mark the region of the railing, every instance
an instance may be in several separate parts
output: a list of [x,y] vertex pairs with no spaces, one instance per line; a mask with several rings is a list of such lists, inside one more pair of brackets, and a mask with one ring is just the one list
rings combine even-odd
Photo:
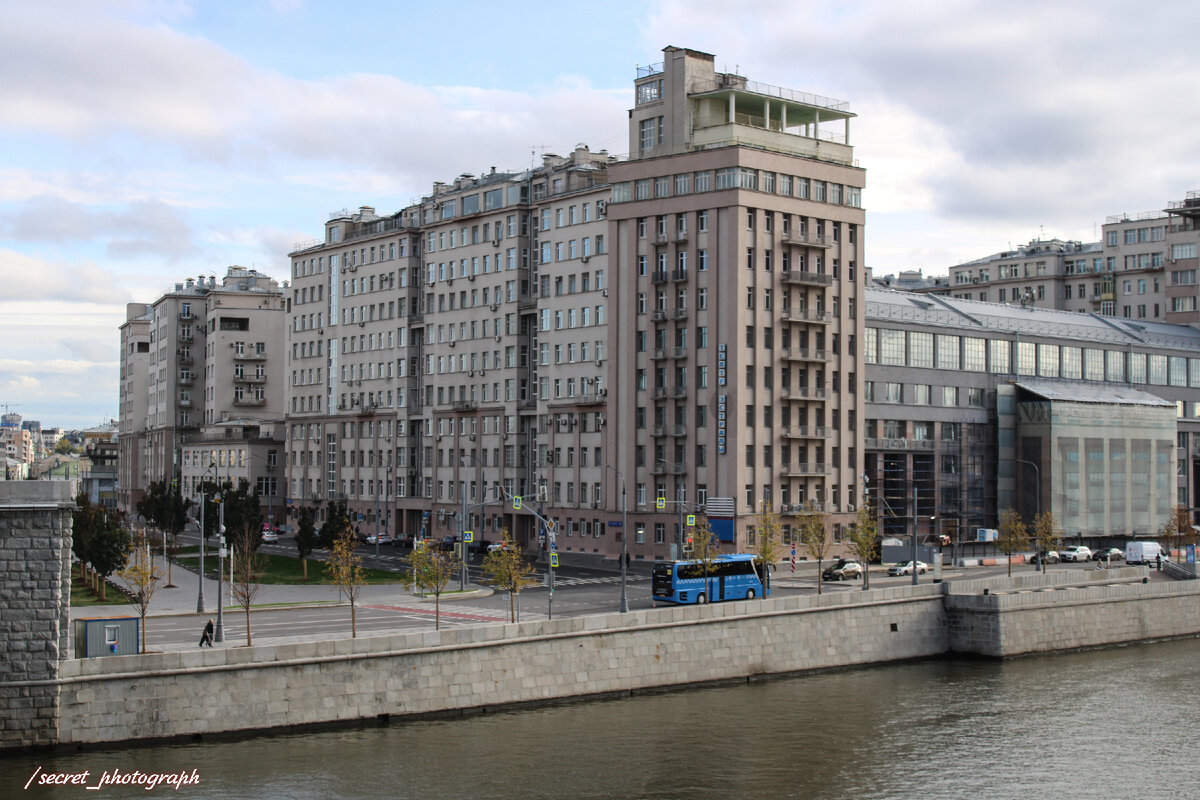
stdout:
[[247,397],[237,398],[235,397],[233,401],[233,405],[248,406],[263,406],[266,402],[265,398],[259,398]]
[[782,281],[786,284],[798,284],[820,286],[831,286],[833,281],[832,275],[812,272],[791,270],[786,270],[782,272]]
[[786,464],[782,466],[781,471],[784,475],[822,475],[829,474],[831,470],[828,464],[819,463],[801,462],[802,463]]
[[235,352],[234,356],[235,360],[248,360],[257,361],[266,360],[267,357],[265,353],[251,352],[247,351],[239,354]]
[[651,76],[652,75],[662,73],[664,70],[664,62],[658,62],[643,66],[638,66],[636,70],[636,76],[635,80]]
[[668,358],[666,348],[655,348],[653,356],[653,360],[660,360]]
[[657,270],[652,273],[651,278],[654,284],[666,283],[669,279],[669,274],[667,270]]
[[829,351],[816,349],[802,348],[788,348],[782,350],[782,354],[785,359],[793,360],[812,361],[829,361]]
[[686,282],[688,279],[688,270],[677,268],[672,273],[672,280],[676,282]]
[[266,383],[268,379],[265,375],[261,376],[253,375],[234,375],[234,383],[255,384],[262,384]]
[[805,322],[826,323],[830,321],[830,317],[829,312],[805,309],[787,309],[781,312],[781,319],[785,321]]
[[827,109],[849,112],[849,102],[813,94],[742,79],[735,76],[721,80],[695,81],[691,90],[696,93],[726,89],[735,89]]

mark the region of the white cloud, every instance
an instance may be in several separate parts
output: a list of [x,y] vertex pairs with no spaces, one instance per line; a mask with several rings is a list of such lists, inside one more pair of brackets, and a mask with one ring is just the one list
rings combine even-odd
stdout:
[[11,250],[0,249],[0,281],[5,287],[3,302],[35,300],[110,304],[127,302],[131,297],[120,289],[115,274],[92,263],[64,263],[46,260]]

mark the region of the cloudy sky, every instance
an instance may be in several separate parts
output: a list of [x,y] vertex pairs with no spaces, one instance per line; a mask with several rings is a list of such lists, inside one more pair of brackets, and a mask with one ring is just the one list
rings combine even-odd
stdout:
[[523,168],[543,152],[567,153],[578,141],[617,154],[626,152],[625,120],[636,66],[661,61],[661,47],[674,44],[715,54],[717,67],[758,81],[846,100],[857,115],[850,137],[867,175],[867,262],[879,275],[913,267],[944,275],[948,266],[1042,236],[1094,240],[1106,215],[1156,210],[1200,187],[1198,3],[1038,2],[783,0],[610,0],[602,4],[553,2],[319,3],[302,0],[42,0],[5,3],[0,41],[0,404],[49,426],[90,427],[117,415],[118,329],[127,301],[150,302],[185,276],[222,275],[229,264],[251,266],[283,279],[291,245],[317,237],[329,211],[366,205],[393,212],[458,173]]

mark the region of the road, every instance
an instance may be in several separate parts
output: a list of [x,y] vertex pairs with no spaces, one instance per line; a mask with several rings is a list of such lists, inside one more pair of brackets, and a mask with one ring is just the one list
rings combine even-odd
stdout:
[[[456,597],[459,581],[454,578],[442,598],[439,613],[431,599],[418,597],[398,584],[386,592],[386,599],[359,600],[357,615],[358,635],[375,635],[434,627],[436,614],[440,626],[453,627],[508,623],[510,598],[504,591],[484,596]],[[535,578],[540,584],[522,591],[515,601],[520,620],[544,619],[552,612],[554,617],[571,617],[614,612],[619,609],[620,574],[567,566],[556,570],[552,607],[545,566],[538,565]],[[303,607],[261,608],[252,611],[251,624],[255,644],[328,634],[331,638],[344,636],[350,625],[350,610],[326,587],[325,599]],[[179,647],[198,642],[200,630],[210,613],[152,617],[147,623],[147,648]],[[773,595],[816,594],[817,584],[812,566],[803,566],[794,574],[783,564],[773,575]],[[650,593],[650,579],[643,564],[628,575],[627,594],[630,611],[654,609]],[[377,560],[374,546],[362,545],[358,550],[366,566],[396,571],[404,569],[407,549],[382,546]],[[224,617],[225,640],[229,645],[245,643],[244,614],[227,602]],[[947,569],[942,577],[947,580],[993,577],[1007,574],[1007,566]],[[872,569],[871,586],[878,587],[911,584],[911,576],[888,578],[880,566]],[[263,543],[261,552],[295,556],[295,547],[289,536],[278,543]],[[861,591],[862,581],[823,582],[821,592]],[[474,589],[484,585],[478,554],[468,566],[468,582]],[[1094,569],[1093,563],[1053,565],[1051,570]],[[198,543],[194,533],[182,537],[184,545]],[[1029,565],[1015,565],[1013,573],[1030,571]],[[928,583],[933,577],[931,573],[920,576],[921,583]]]

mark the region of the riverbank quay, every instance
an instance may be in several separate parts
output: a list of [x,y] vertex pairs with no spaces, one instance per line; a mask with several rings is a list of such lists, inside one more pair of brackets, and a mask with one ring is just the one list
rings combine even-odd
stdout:
[[68,746],[187,737],[379,719],[478,713],[591,696],[603,697],[956,654],[1000,658],[1200,634],[1200,620],[1191,612],[1200,593],[1200,581],[1149,581],[1143,566],[1106,570],[1067,571],[821,595],[811,595],[389,635],[64,661],[50,685],[57,699],[54,734],[30,745]]

